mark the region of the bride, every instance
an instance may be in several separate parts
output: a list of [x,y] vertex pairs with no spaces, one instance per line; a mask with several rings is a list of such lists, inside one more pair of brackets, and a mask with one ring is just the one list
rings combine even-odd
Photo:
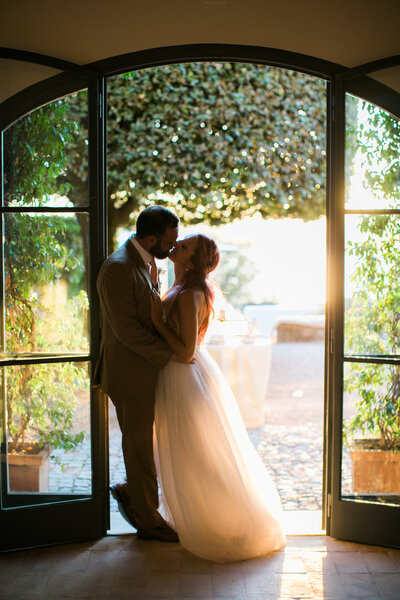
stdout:
[[174,264],[175,281],[162,301],[154,291],[152,299],[152,318],[156,328],[174,352],[172,359],[159,373],[156,392],[155,419],[157,467],[162,494],[160,511],[172,527],[177,531],[181,545],[194,554],[209,560],[224,562],[246,559],[262,555],[282,547],[285,543],[281,522],[281,505],[277,491],[265,467],[249,439],[233,394],[217,365],[201,345],[212,314],[214,294],[208,276],[218,265],[219,253],[216,243],[205,235],[192,235],[178,242],[169,257]]

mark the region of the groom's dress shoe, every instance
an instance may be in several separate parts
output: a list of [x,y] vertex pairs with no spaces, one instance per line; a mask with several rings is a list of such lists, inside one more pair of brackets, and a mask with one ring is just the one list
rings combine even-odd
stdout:
[[127,491],[127,484],[117,484],[110,487],[110,491],[114,499],[117,501],[118,509],[122,517],[133,527],[137,529],[135,518],[129,506],[129,497]]
[[179,542],[178,536],[174,530],[166,523],[164,523],[159,526],[150,530],[138,530],[137,537],[144,540],[156,540],[166,542]]
[[167,542],[178,542],[179,539],[175,531],[165,522],[159,526],[149,530],[139,529],[136,523],[136,520],[132,510],[129,505],[129,495],[127,489],[127,483],[123,484],[117,484],[110,487],[110,491],[113,497],[117,502],[119,511],[122,517],[133,527],[137,530],[137,537],[144,540],[155,540]]

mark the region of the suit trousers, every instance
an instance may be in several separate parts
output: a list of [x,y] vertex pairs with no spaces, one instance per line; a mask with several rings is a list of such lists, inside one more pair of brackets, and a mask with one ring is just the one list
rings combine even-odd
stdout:
[[130,496],[131,506],[139,529],[147,530],[158,526],[164,522],[157,509],[159,505],[157,476],[154,459],[153,442],[154,408],[154,399],[139,400],[126,397],[113,397],[111,399],[116,408],[117,416],[122,435],[122,447],[127,478],[128,490]]

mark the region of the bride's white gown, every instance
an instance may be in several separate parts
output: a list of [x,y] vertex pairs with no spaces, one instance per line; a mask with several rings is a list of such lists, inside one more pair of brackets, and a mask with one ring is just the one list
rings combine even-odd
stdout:
[[248,436],[233,394],[219,368],[204,348],[197,347],[194,363],[186,364],[171,361],[160,371],[156,392],[155,428],[156,434],[156,461],[162,493],[160,512],[178,533],[181,545],[194,554],[210,560],[225,562],[256,557],[281,548],[285,543],[281,522],[281,504],[276,488]]

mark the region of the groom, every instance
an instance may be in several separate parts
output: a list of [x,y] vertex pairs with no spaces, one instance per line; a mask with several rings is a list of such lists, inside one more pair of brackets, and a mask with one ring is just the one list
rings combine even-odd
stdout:
[[165,366],[173,353],[153,328],[150,312],[150,297],[152,286],[156,285],[156,271],[154,257],[162,259],[167,257],[177,240],[179,220],[173,213],[161,206],[151,206],[140,213],[136,223],[136,234],[131,237],[102,264],[97,280],[97,287],[100,300],[102,334],[100,352],[93,381],[112,399],[122,434],[122,447],[128,483],[114,485],[110,491],[118,503],[119,510],[126,520],[137,529],[137,537],[170,542],[178,541],[177,535],[167,524],[158,512],[158,487],[153,452],[153,431],[155,388],[158,370]]

